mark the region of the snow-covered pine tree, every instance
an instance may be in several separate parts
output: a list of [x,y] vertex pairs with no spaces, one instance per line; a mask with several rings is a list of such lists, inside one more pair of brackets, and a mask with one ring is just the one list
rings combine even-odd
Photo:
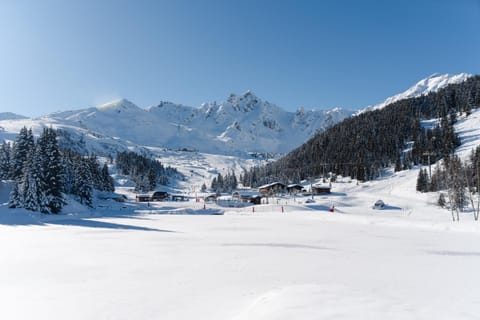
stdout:
[[39,201],[41,190],[39,175],[37,171],[37,161],[35,149],[32,149],[27,156],[27,159],[24,164],[24,170],[23,175],[19,184],[19,188],[21,201],[21,207],[31,211],[35,211],[39,210]]
[[6,180],[10,179],[11,165],[11,145],[8,143],[4,141],[1,146],[0,149],[0,179]]
[[211,189],[216,192],[218,188],[217,178],[215,177],[214,177],[211,183]]
[[107,164],[105,163],[102,168],[101,170],[102,190],[103,191],[113,192],[115,191],[114,182],[113,178],[110,176]]
[[62,193],[63,191],[63,179],[62,156],[59,149],[55,130],[51,128],[45,128],[37,143],[38,147],[37,149],[39,168],[39,172],[42,182],[42,189],[45,199],[45,205],[51,213],[59,213],[63,207],[64,201]]
[[12,180],[18,181],[22,178],[26,161],[29,153],[34,147],[34,141],[33,134],[31,130],[23,127],[20,131],[17,137],[13,146],[12,158],[11,169],[12,169],[11,176]]
[[147,177],[148,181],[148,185],[149,191],[154,190],[157,184],[157,176],[153,168],[151,168],[148,170]]
[[82,159],[77,164],[75,168],[76,172],[75,173],[76,179],[74,183],[74,192],[79,198],[80,202],[92,208],[93,202],[92,196],[93,186],[93,180],[89,168],[89,164],[87,159]]
[[14,182],[13,187],[9,197],[8,207],[11,208],[18,208],[22,206],[22,199],[19,188],[19,184]]
[[64,192],[68,194],[75,194],[75,183],[76,177],[75,162],[75,158],[79,157],[73,151],[69,150],[64,150],[62,160],[63,176],[63,180]]
[[35,179],[29,167],[27,167],[24,172],[24,176],[20,185],[20,189],[22,196],[22,207],[28,210],[33,211],[37,211],[38,209],[37,193],[38,191]]
[[426,169],[420,169],[418,174],[417,181],[416,190],[420,192],[427,192],[428,190],[428,174],[426,171]]

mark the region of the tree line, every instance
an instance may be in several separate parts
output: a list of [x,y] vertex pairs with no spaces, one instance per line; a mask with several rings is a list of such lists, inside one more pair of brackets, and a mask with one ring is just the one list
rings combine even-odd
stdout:
[[44,213],[59,213],[66,203],[64,194],[71,195],[82,203],[91,207],[93,198],[92,196],[93,190],[106,191],[114,191],[113,179],[109,174],[107,164],[101,165],[95,156],[85,157],[71,150],[61,150],[58,145],[56,130],[49,128],[44,128],[39,138],[35,141],[32,130],[23,127],[13,143],[3,142],[0,148],[0,179],[13,181],[13,187],[9,201],[9,208],[23,208]]
[[[233,171],[229,172],[224,176],[220,173],[215,177],[213,179],[211,183],[211,190],[217,193],[226,192],[231,192],[236,189],[238,185],[238,181],[234,171],[232,170]],[[201,187],[203,188],[201,189],[207,189],[205,188]]]
[[135,191],[146,192],[154,190],[158,184],[163,185],[167,185],[169,182],[169,178],[176,176],[178,177],[182,175],[175,169],[169,166],[165,167],[160,161],[132,152],[121,152],[117,154],[116,161],[116,165],[120,173],[124,175],[128,175],[135,183]]

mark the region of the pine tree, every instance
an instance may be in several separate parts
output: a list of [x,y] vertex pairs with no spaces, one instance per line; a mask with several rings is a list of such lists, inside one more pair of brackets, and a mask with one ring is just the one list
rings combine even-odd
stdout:
[[18,208],[22,207],[22,199],[19,188],[19,184],[14,182],[12,190],[9,197],[8,207],[11,208]]
[[11,179],[10,178],[11,168],[11,147],[9,143],[5,142],[1,145],[0,150],[0,179],[7,180]]
[[34,147],[34,140],[32,131],[27,129],[25,126],[20,131],[13,146],[12,159],[13,160],[11,166],[12,171],[10,175],[13,180],[18,181],[22,178],[24,170],[25,164],[27,160],[28,155]]
[[217,179],[218,178],[214,177],[211,183],[211,189],[216,192],[218,187]]
[[419,172],[417,179],[417,181],[416,190],[422,192],[427,192],[429,191],[429,187],[428,174],[426,170],[427,169],[420,169]]
[[51,213],[59,213],[64,205],[64,201],[62,193],[63,191],[63,179],[62,156],[59,149],[55,130],[49,128],[44,130],[38,142],[40,158],[39,161],[43,170],[41,172],[41,176],[44,181],[44,190],[46,205]]
[[444,193],[440,193],[437,203],[441,208],[444,208],[446,206],[446,202]]
[[105,163],[102,168],[101,173],[102,180],[103,182],[103,187],[102,191],[106,191],[111,192],[115,191],[114,182],[113,178],[111,177],[109,173],[107,164]]
[[148,191],[151,191],[155,189],[157,182],[157,177],[155,171],[151,168],[150,168],[147,175],[148,183]]
[[93,185],[91,173],[89,170],[88,160],[81,159],[76,168],[76,174],[75,172],[76,177],[74,189],[75,193],[79,198],[80,202],[92,208],[93,202],[92,193],[93,189]]
[[28,210],[32,211],[36,211],[39,209],[37,196],[38,192],[36,181],[30,168],[26,168],[22,181],[20,185],[20,189],[22,194],[22,207]]
[[424,187],[425,179],[424,174],[422,169],[420,169],[418,175],[417,179],[416,190],[420,192],[424,192],[423,185]]

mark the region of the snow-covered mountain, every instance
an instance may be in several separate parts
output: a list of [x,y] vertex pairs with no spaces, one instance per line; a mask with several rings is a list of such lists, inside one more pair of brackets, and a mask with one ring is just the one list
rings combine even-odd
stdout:
[[[37,135],[43,127],[50,126],[61,130],[62,143],[73,145],[78,151],[102,154],[110,154],[143,146],[185,150],[195,150],[208,153],[228,155],[244,155],[248,153],[286,153],[299,146],[317,133],[353,115],[353,111],[337,108],[329,110],[309,110],[301,107],[295,112],[289,112],[272,103],[262,100],[253,93],[249,91],[240,95],[231,94],[224,102],[205,103],[196,108],[170,102],[161,102],[157,105],[144,109],[125,99],[114,101],[97,107],[53,113],[36,119],[29,119],[9,113],[0,113],[0,140],[7,139],[12,140],[22,126],[31,127]],[[398,100],[419,96],[438,90],[449,84],[465,81],[471,75],[463,73],[456,75],[434,75],[422,80],[406,91],[391,97],[376,105],[367,107],[356,114],[381,108]]]
[[308,110],[301,108],[294,112],[287,112],[274,104],[264,101],[249,91],[241,95],[232,94],[222,103],[205,103],[196,108],[168,102],[161,102],[156,106],[143,109],[124,98],[101,106],[78,110],[53,113],[37,120],[47,123],[52,122],[59,126],[77,127],[88,132],[128,141],[136,145],[177,149],[184,149],[221,154],[244,154],[248,152],[279,153],[287,152],[303,143],[314,134],[350,116],[354,112],[337,108],[330,110]]
[[367,111],[369,111],[381,109],[388,105],[401,100],[426,95],[431,92],[435,92],[449,85],[463,82],[473,75],[465,73],[461,73],[453,75],[445,74],[434,74],[418,82],[413,86],[403,92],[390,97],[378,104],[372,105],[360,110],[356,113],[357,115]]
[[0,120],[7,120],[22,119],[26,119],[27,117],[13,113],[9,112],[0,112]]

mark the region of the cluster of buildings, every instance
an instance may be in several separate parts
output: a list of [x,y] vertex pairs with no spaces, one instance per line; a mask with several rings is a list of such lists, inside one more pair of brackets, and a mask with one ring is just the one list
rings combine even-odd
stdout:
[[[287,185],[280,182],[275,182],[258,187],[258,191],[246,190],[238,190],[227,196],[223,195],[213,194],[208,195],[202,198],[206,202],[211,202],[222,203],[229,205],[245,203],[254,204],[262,204],[262,198],[267,198],[273,196],[288,194],[292,195],[299,194],[329,194],[331,191],[331,186],[324,184],[312,184],[309,191],[303,186],[299,184],[291,184]],[[152,194],[137,195],[135,199],[139,202],[164,201],[186,201],[186,195],[176,195],[163,191],[157,191]]]

